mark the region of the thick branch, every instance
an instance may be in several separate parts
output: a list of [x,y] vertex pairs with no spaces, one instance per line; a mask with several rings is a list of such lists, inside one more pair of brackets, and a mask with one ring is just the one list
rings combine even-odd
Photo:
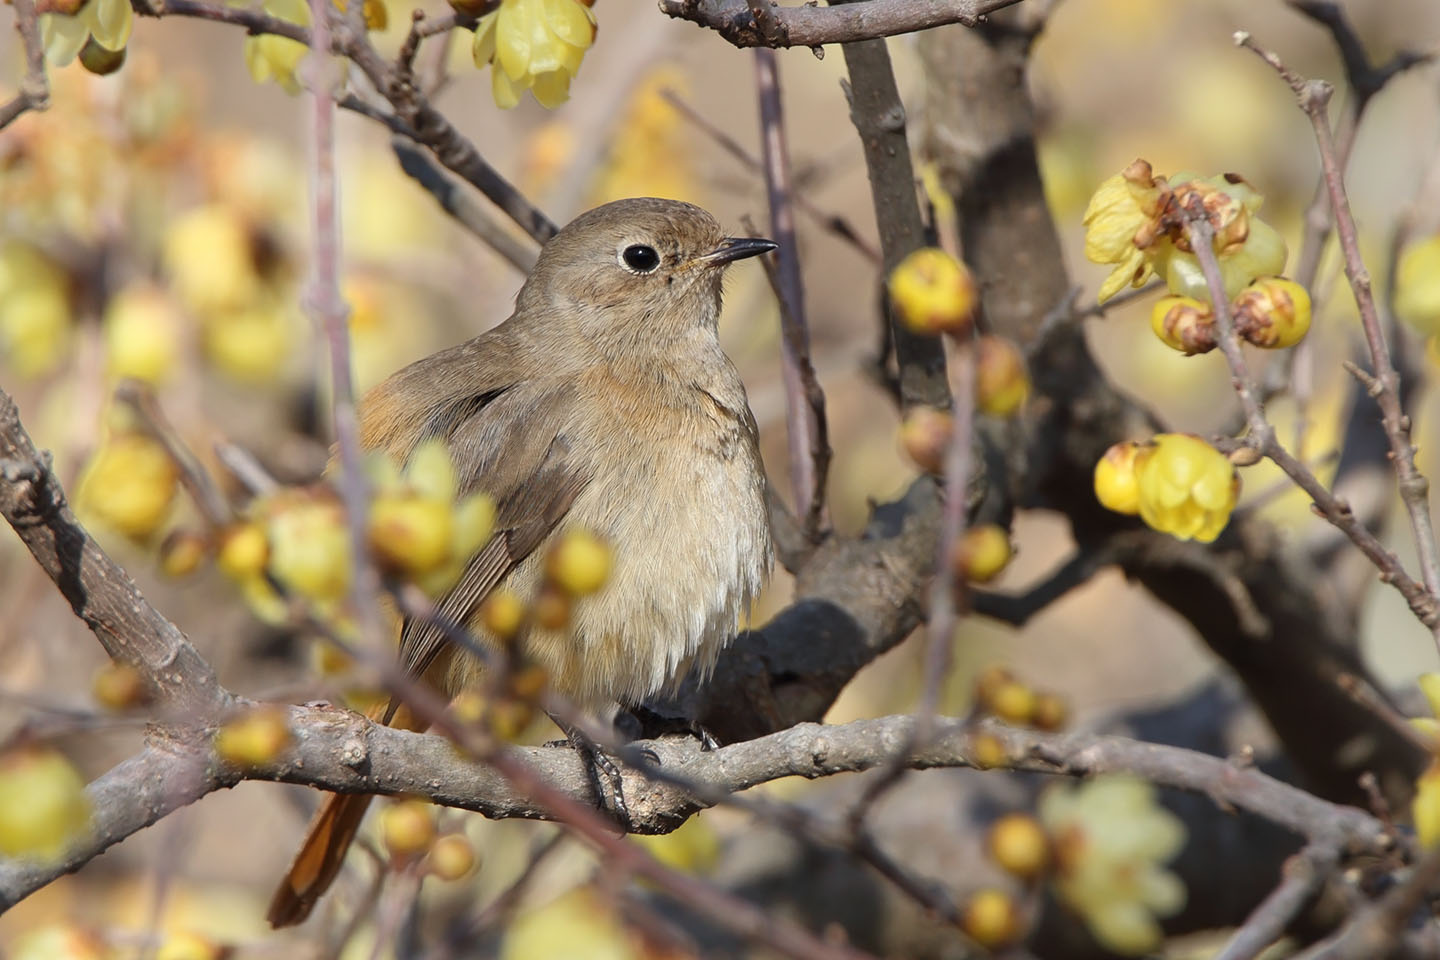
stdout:
[[918,31],[945,24],[960,23],[970,27],[982,22],[987,13],[1015,4],[1020,0],[874,0],[843,7],[835,6],[761,7],[758,14],[746,0],[660,0],[660,10],[672,17],[688,20],[713,30],[737,47],[767,47],[816,46],[832,43],[851,43]]
[[[179,807],[245,779],[277,780],[335,791],[418,796],[494,818],[553,819],[553,808],[528,790],[515,787],[492,766],[466,759],[447,738],[381,727],[351,712],[331,708],[291,707],[289,717],[295,742],[272,763],[246,773],[221,763],[193,728],[174,740],[157,733],[143,752],[113,769],[89,787],[95,811],[94,833],[57,865],[0,861],[0,911],[66,872],[72,872],[110,846]],[[1360,810],[1329,803],[1257,771],[1191,750],[1093,734],[1049,734],[988,723],[973,727],[954,719],[937,720],[936,734],[903,761],[911,769],[972,767],[976,736],[991,737],[1003,747],[1011,769],[1075,777],[1124,771],[1250,812],[1312,840],[1354,853],[1384,851],[1388,840],[1382,823]],[[793,775],[813,779],[885,765],[914,735],[914,718],[893,716],[833,726],[805,723],[762,738],[708,751],[688,736],[635,744],[657,756],[664,773],[728,794]],[[687,791],[626,768],[623,787],[634,832],[663,833],[675,829],[701,806]],[[591,786],[582,759],[568,747],[512,747],[508,766],[522,766],[568,800],[590,804]]]

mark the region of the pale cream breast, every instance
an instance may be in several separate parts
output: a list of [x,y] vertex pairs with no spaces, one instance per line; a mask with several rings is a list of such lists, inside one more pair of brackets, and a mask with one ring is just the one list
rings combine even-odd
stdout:
[[[610,703],[636,704],[680,681],[691,667],[707,674],[768,576],[772,552],[756,430],[738,373],[708,337],[701,358],[649,365],[640,375],[597,367],[584,375],[567,439],[582,451],[606,446],[606,455],[584,458],[602,466],[573,504],[562,529],[578,526],[598,534],[614,548],[614,567],[605,588],[576,602],[567,631],[532,631],[525,641],[526,654],[547,669],[556,691],[588,709],[600,709]],[[537,593],[543,574],[544,546],[509,576],[506,586],[527,598]],[[473,682],[473,665],[456,664],[460,684]]]

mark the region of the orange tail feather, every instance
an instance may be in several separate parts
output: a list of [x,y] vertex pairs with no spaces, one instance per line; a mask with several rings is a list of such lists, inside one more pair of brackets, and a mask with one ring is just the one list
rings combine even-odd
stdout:
[[[308,827],[302,845],[272,898],[267,915],[268,922],[275,928],[295,925],[304,921],[338,874],[373,797],[365,794],[332,794],[327,796]],[[396,711],[393,705],[368,710],[367,717],[403,729],[415,729],[416,725],[410,711],[402,707]]]

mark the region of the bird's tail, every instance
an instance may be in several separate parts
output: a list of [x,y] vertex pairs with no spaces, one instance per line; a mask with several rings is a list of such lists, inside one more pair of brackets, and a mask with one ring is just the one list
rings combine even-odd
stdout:
[[[303,843],[273,896],[267,914],[268,921],[274,929],[302,923],[338,874],[373,797],[367,794],[329,794],[325,799],[307,829]],[[378,705],[367,712],[367,717],[404,729],[416,729],[412,713],[402,706],[398,710],[392,705]]]

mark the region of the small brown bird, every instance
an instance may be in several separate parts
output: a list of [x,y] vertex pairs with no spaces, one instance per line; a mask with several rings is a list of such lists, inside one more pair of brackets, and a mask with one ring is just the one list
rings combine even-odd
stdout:
[[[552,689],[589,712],[638,703],[676,684],[692,668],[706,675],[768,574],[772,555],[756,426],[741,379],[717,340],[722,278],[728,263],[775,249],[769,240],[726,237],[712,215],[687,203],[641,197],[607,204],[578,217],[546,244],[507,321],[467,342],[423,359],[397,372],[365,396],[360,407],[362,444],[404,463],[420,442],[439,437],[449,446],[462,494],[484,490],[497,504],[495,534],[470,560],[460,580],[437,605],[443,621],[466,624],[482,642],[491,642],[475,614],[499,584],[528,600],[542,587],[547,547],[569,527],[590,531],[609,543],[615,560],[610,577],[598,593],[577,599],[567,628],[553,631],[532,627],[515,642],[522,656],[546,669]],[[334,878],[371,798],[361,795],[330,795],[311,825],[304,844],[271,902],[269,920],[276,927],[302,922]],[[407,670],[451,695],[480,682],[478,661],[451,646],[436,626],[411,619],[401,630],[400,657]],[[403,710],[389,722],[408,724]]]

